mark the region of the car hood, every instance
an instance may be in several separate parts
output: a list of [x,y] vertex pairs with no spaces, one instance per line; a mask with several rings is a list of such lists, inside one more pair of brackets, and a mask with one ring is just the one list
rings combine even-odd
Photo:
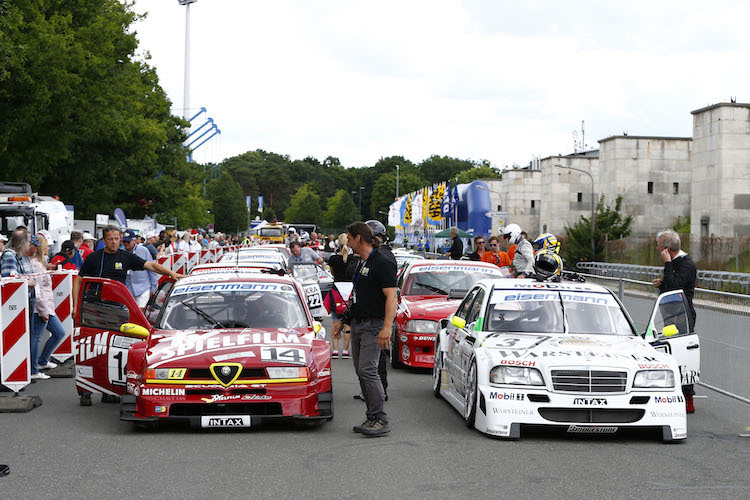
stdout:
[[[674,361],[670,355],[656,350],[641,338],[634,336],[594,335],[544,335],[522,334],[491,334],[480,342],[492,363],[525,366],[565,366],[578,365],[621,366],[644,365],[640,368],[675,368]],[[514,363],[513,360],[522,361],[529,361],[529,363]]]
[[291,348],[304,350],[304,359],[309,360],[312,349],[323,341],[317,340],[311,328],[302,329],[222,329],[210,330],[166,331],[152,337],[147,352],[147,363],[150,368],[183,367],[205,367],[212,363],[225,361],[242,363],[246,367],[258,367],[284,363],[277,363],[262,360],[265,356],[260,350],[264,347]]
[[454,299],[449,300],[446,296],[411,296],[402,298],[405,307],[411,319],[422,319],[438,321],[445,318],[455,313],[462,300]]

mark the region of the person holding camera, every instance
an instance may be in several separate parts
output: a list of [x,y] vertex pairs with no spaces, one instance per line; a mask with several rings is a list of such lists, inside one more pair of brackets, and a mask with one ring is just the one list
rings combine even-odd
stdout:
[[[354,367],[358,377],[367,408],[365,421],[360,425],[354,427],[353,431],[369,437],[377,437],[385,435],[390,432],[388,417],[384,409],[384,388],[378,373],[378,366],[381,350],[389,347],[393,321],[395,316],[397,298],[396,289],[396,274],[393,265],[378,249],[379,243],[366,223],[360,221],[350,224],[347,229],[349,246],[363,258],[353,279],[353,289],[350,299],[350,308],[342,314],[342,321],[351,325],[351,342]],[[335,338],[341,338],[341,325],[335,325],[333,333]]]

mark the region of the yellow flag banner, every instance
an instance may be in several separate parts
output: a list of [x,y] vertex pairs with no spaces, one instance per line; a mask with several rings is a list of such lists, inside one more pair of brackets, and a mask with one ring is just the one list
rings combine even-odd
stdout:
[[407,201],[406,207],[406,211],[404,216],[404,220],[405,224],[410,225],[412,222],[412,195],[410,194]]
[[435,225],[443,220],[442,209],[442,203],[445,192],[445,186],[442,182],[433,190],[429,198],[427,221]]

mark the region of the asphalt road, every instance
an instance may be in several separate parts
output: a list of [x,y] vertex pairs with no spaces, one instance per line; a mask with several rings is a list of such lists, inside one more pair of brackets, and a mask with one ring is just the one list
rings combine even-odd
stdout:
[[364,419],[364,404],[351,398],[358,390],[350,360],[334,360],[335,419],[310,430],[278,426],[239,432],[195,431],[183,426],[169,426],[154,432],[141,432],[118,420],[118,405],[96,403],[91,407],[79,407],[72,379],[54,379],[33,384],[26,392],[40,394],[44,405],[26,414],[0,414],[0,464],[10,464],[11,474],[0,479],[0,498],[336,498],[484,498],[510,496],[517,498],[746,498],[750,496],[750,439],[737,436],[750,431],[750,406],[700,387],[696,413],[689,416],[689,438],[685,443],[664,445],[652,435],[578,436],[550,433],[525,434],[520,441],[500,441],[466,428],[457,411],[431,394],[429,372],[391,371],[388,410],[393,430],[388,437],[368,438],[353,433],[350,428]]

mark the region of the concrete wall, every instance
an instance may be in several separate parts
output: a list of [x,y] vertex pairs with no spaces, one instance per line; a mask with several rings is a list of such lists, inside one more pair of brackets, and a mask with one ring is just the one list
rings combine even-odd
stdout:
[[[633,216],[632,230],[634,234],[645,235],[673,226],[677,218],[690,216],[691,185],[692,175],[691,150],[692,140],[688,138],[678,138],[631,136],[615,136],[601,140],[599,157],[601,176],[598,184],[607,204],[613,206],[618,194],[623,196],[622,208],[625,214]],[[651,182],[651,194],[647,189]]]
[[750,235],[750,104],[730,103],[722,103],[693,111],[694,160],[692,186],[693,194],[691,208],[691,236],[693,240],[692,253],[699,251],[698,239],[702,236],[734,237]]
[[[599,159],[594,153],[587,156],[573,155],[549,157],[541,160],[542,181],[542,202],[539,223],[535,230],[537,234],[548,232],[552,233],[559,237],[565,235],[565,227],[573,225],[581,216],[590,217],[591,211],[591,195],[592,185],[590,177],[584,173],[569,169],[555,167],[556,164],[579,169],[590,173],[594,178],[595,199],[598,199],[599,176]],[[581,202],[577,201],[580,192]]]
[[[490,195],[492,210],[497,212],[498,206],[502,206],[502,211],[508,212],[508,217],[504,225],[516,223],[532,237],[536,235],[539,226],[540,208],[542,201],[541,180],[542,174],[540,170],[514,169],[503,172],[501,180],[493,179],[483,179],[491,190]],[[495,216],[492,220],[492,234],[498,234],[501,227],[499,217]],[[530,206],[534,201],[534,207]]]

